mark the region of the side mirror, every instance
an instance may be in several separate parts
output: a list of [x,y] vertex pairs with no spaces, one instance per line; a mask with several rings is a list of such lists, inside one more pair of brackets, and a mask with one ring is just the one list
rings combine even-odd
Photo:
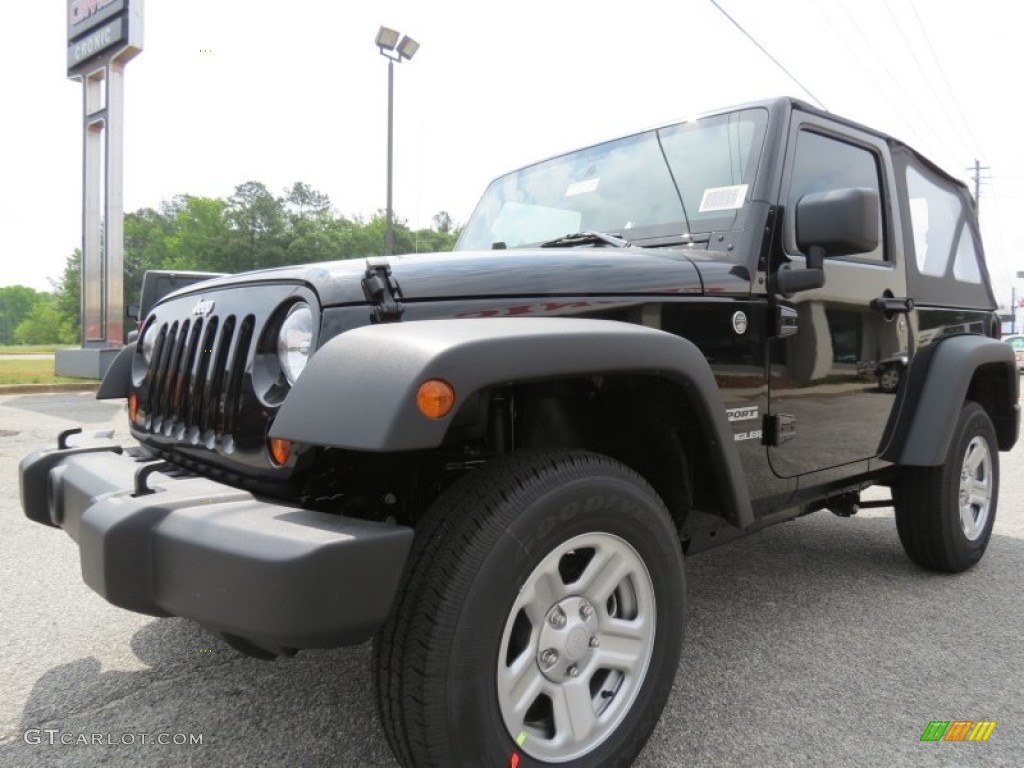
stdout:
[[869,252],[877,248],[879,227],[879,199],[876,191],[865,188],[847,188],[804,195],[796,205],[796,234],[797,246],[806,256],[806,269],[797,271],[784,264],[776,273],[776,287],[782,294],[787,296],[797,292],[822,287],[825,282],[823,264],[825,257],[841,256]]
[[127,307],[126,315],[133,320],[138,321],[140,312],[140,306],[137,304],[132,304]]
[[870,252],[878,246],[879,218],[879,199],[876,191],[865,188],[848,188],[804,195],[798,202],[796,213],[796,237],[798,249],[809,256],[811,251],[818,247],[828,256],[842,256]]

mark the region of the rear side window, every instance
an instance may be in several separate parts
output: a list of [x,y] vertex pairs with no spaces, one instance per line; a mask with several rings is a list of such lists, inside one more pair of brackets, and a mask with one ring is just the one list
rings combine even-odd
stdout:
[[957,194],[929,178],[912,166],[907,166],[906,179],[916,264],[920,274],[938,277],[944,277],[952,266],[953,277],[960,282],[981,283],[981,277],[974,237],[966,222],[963,202]]

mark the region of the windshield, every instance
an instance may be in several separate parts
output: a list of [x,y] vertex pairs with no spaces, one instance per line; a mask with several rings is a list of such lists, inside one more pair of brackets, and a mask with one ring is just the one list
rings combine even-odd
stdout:
[[645,132],[567,154],[500,177],[489,186],[465,228],[455,249],[465,250],[534,245],[574,233],[589,232],[611,233],[630,241],[708,232],[732,228],[747,199],[762,149],[768,112],[758,107],[719,115]]

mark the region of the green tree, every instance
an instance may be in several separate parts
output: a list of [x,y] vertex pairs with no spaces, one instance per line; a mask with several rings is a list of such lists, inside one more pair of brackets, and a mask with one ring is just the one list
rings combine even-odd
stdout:
[[162,264],[150,263],[148,269],[173,269],[224,272],[232,272],[240,269],[227,216],[228,203],[220,198],[210,198],[187,195],[180,195],[164,207],[164,215],[168,220],[166,241],[167,259]]
[[14,342],[14,332],[17,327],[31,312],[35,306],[42,298],[42,294],[29,287],[18,285],[0,288],[0,344],[8,345]]
[[82,254],[80,249],[75,249],[73,253],[67,257],[62,275],[59,280],[50,280],[53,287],[54,305],[55,310],[61,320],[61,326],[65,332],[65,338],[60,339],[64,343],[74,343],[81,340],[81,270]]
[[170,261],[169,246],[172,224],[170,217],[151,208],[144,208],[135,212],[126,214],[124,218],[124,306],[138,303],[143,273],[147,270],[162,268]]
[[58,299],[50,294],[41,294],[39,298],[26,318],[22,320],[14,330],[14,340],[19,344],[74,344],[77,340],[77,335],[69,319],[58,310]]
[[302,182],[295,182],[285,193],[281,203],[288,219],[283,264],[296,264],[342,258],[342,251],[346,245],[345,228],[336,226],[340,218],[333,214],[329,197]]
[[[154,269],[189,270],[234,273],[253,269],[330,260],[360,258],[384,254],[386,219],[384,210],[378,210],[367,220],[360,216],[347,217],[333,212],[329,196],[298,180],[276,199],[261,182],[251,181],[239,185],[228,200],[181,194],[155,208],[145,208],[126,214],[124,230],[124,305],[137,304],[143,272]],[[432,217],[432,227],[411,231],[406,220],[396,217],[394,224],[395,254],[452,250],[461,229],[444,210]],[[68,258],[61,279],[53,281],[53,310],[60,319],[61,334],[70,342],[79,338],[81,253],[77,250]],[[35,329],[50,327],[44,309],[35,320]],[[0,300],[0,340],[4,331],[4,307]],[[9,324],[8,335],[13,337],[13,330],[28,314]]]
[[305,219],[316,218],[330,213],[331,203],[328,195],[313,189],[310,185],[303,182],[295,182],[286,192],[283,202],[286,211],[293,222],[297,219]]
[[447,211],[440,211],[432,217],[433,225],[433,229],[442,234],[448,234],[454,227],[454,223]]
[[227,221],[232,234],[230,254],[235,267],[229,271],[239,271],[284,265],[286,232],[284,211],[281,200],[274,197],[261,182],[250,181],[239,185],[229,200],[226,212]]

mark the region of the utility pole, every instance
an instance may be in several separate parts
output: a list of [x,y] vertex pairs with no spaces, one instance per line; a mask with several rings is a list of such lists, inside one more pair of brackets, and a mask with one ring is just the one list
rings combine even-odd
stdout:
[[980,185],[982,180],[981,173],[983,171],[991,170],[989,166],[981,166],[980,161],[976,158],[973,168],[969,168],[966,170],[973,170],[974,174],[972,177],[974,184],[974,200],[975,198],[976,211],[980,210]]
[[[1011,326],[1011,334],[1016,334],[1017,330],[1016,328],[1017,306],[1016,287],[1014,283],[1012,287],[1011,298],[1011,309],[1012,313]],[[1017,279],[1024,279],[1024,271],[1017,271],[1016,274]]]
[[1011,325],[1010,334],[1016,334],[1016,315],[1017,311],[1016,302],[1016,290],[1014,284],[1011,288],[1011,302],[1010,306],[1011,312]]

